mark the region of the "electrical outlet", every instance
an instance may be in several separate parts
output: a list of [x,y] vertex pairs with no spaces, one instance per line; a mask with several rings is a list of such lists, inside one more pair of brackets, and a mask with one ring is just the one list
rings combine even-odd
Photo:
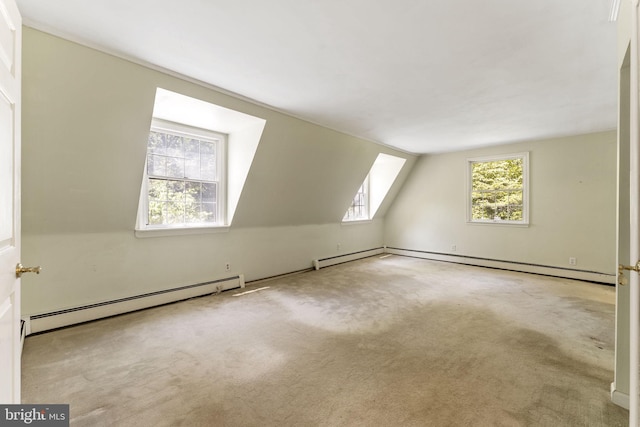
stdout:
[[228,262],[226,263],[225,264],[225,269],[226,271],[230,271],[231,267],[229,262]]
[[451,251],[454,252],[458,249],[457,248],[456,245],[451,245]]
[[570,257],[569,260],[569,265],[573,265],[573,266],[577,265],[577,259],[574,257]]

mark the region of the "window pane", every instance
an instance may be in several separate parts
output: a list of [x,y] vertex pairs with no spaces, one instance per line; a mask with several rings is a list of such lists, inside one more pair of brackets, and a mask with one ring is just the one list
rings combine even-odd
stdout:
[[472,208],[472,219],[475,220],[479,220],[483,218],[483,209],[482,207],[477,205],[473,205]]
[[166,154],[166,143],[165,138],[166,134],[151,131],[149,135],[148,142],[148,153],[159,154]]
[[479,219],[492,220],[493,220],[496,214],[495,206],[493,205],[482,205],[479,210],[480,214]]
[[509,194],[509,203],[511,204],[515,204],[522,205],[523,199],[523,195],[522,191],[511,191]]
[[210,155],[214,157],[216,156],[216,142],[206,141],[200,141],[200,150],[202,155]]
[[185,206],[185,223],[197,223],[201,222],[200,219],[200,203],[187,203]]
[[216,159],[214,155],[210,154],[202,154],[200,159],[201,163],[201,179],[204,180],[214,181],[217,180],[217,170]]
[[497,191],[493,193],[494,195],[494,203],[498,206],[506,206],[508,203],[508,192],[498,191]]
[[163,208],[164,203],[157,201],[149,201],[149,208],[148,223],[152,225],[160,225],[164,223]]
[[189,182],[189,181],[185,183],[186,188],[185,193],[185,199],[186,203],[192,204],[199,203],[202,198],[202,191],[200,182]]
[[217,150],[216,143],[212,142],[205,141],[201,141],[200,145],[201,161],[201,176],[203,180],[217,180]]
[[509,209],[508,205],[497,205],[495,209],[495,215],[493,219],[496,220],[509,220]]
[[175,135],[165,134],[166,142],[167,147],[166,150],[167,155],[175,157],[184,157],[183,138]]
[[165,220],[164,224],[179,224],[184,223],[184,214],[185,206],[183,202],[165,202],[165,208],[164,212]]
[[202,203],[202,209],[201,218],[203,222],[215,222],[217,219],[216,211],[217,207],[217,203]]
[[166,182],[167,188],[167,201],[173,201],[184,202],[184,181],[178,181],[168,180],[164,182]]
[[193,139],[185,139],[185,177],[192,179],[201,179],[200,166],[200,141]]
[[169,177],[178,178],[184,178],[184,158],[167,157],[167,163],[165,176]]
[[149,154],[147,162],[147,173],[150,175],[162,176],[166,176],[166,156],[155,155]]
[[202,183],[202,202],[216,202],[217,200],[217,183]]
[[474,205],[486,203],[485,194],[485,193],[476,192],[472,192],[472,204]]
[[472,208],[472,219],[485,220],[493,220],[495,213],[495,194],[490,192],[483,192],[481,193],[474,193],[476,197],[473,201]]
[[504,166],[506,175],[505,179],[509,182],[510,186],[504,188],[521,188],[523,183],[523,162],[521,158],[516,159],[510,159],[504,161],[505,165]]
[[523,206],[521,205],[511,205],[509,206],[510,212],[510,220],[515,221],[522,221],[523,219]]
[[494,188],[495,174],[495,167],[494,162],[476,162],[472,164],[472,190],[489,190]]
[[200,165],[199,158],[194,159],[192,158],[186,158],[184,161],[184,177],[190,179],[196,179],[196,180],[201,178],[200,169]]
[[167,194],[166,181],[158,179],[149,179],[149,200],[167,200]]

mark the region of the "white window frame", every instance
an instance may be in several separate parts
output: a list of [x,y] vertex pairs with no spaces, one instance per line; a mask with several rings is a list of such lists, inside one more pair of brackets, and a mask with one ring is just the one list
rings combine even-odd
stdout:
[[226,187],[227,183],[226,168],[227,134],[164,120],[153,118],[150,131],[176,134],[182,136],[186,136],[206,141],[217,141],[216,154],[217,182],[218,182],[216,198],[216,222],[209,223],[179,224],[148,224],[149,212],[149,178],[147,165],[148,153],[148,144],[145,154],[145,164],[141,190],[141,208],[138,216],[136,230],[145,230],[213,229],[226,226]]
[[[509,154],[471,158],[467,159],[466,178],[467,185],[466,192],[466,198],[467,202],[466,211],[467,223],[472,224],[504,225],[507,226],[522,226],[527,227],[529,223],[529,152],[522,152]],[[472,167],[474,163],[478,163],[505,160],[511,160],[513,159],[522,159],[523,177],[522,191],[523,195],[522,208],[522,220],[518,221],[514,221],[495,219],[491,220],[483,219],[472,219],[472,195],[473,191],[472,174]]]
[[[351,204],[348,209],[343,218],[343,222],[367,221],[370,220],[370,178],[369,174],[368,174],[356,193],[353,199]],[[347,218],[347,216],[352,207],[353,207],[356,200],[360,194],[364,194],[364,205],[366,213],[365,216],[359,217]]]

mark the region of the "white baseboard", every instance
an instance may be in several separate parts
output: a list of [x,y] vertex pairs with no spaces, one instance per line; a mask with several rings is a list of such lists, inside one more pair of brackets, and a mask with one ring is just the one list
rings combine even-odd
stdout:
[[625,393],[623,393],[617,390],[616,389],[615,383],[611,383],[611,401],[615,404],[624,408],[628,410],[629,408],[629,395]]
[[201,296],[236,288],[245,288],[244,275],[240,275],[228,278],[139,295],[77,307],[70,308],[53,312],[31,315],[26,320],[26,335],[36,333],[116,315]]
[[321,259],[317,259],[313,261],[314,269],[318,270],[322,268],[347,262],[369,257],[384,253],[384,247],[379,247],[381,248],[376,248],[357,252],[330,257]]
[[556,267],[538,265],[515,262],[495,260],[459,255],[454,255],[441,253],[386,247],[384,252],[393,254],[426,259],[451,262],[470,265],[537,274],[588,281],[611,284],[616,284],[616,276],[611,274]]

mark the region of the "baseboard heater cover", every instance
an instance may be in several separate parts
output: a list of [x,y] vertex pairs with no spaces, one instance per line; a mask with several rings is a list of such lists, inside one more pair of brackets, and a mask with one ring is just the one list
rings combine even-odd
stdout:
[[76,307],[30,316],[26,319],[26,335],[112,316],[179,301],[220,292],[232,289],[245,287],[244,276],[240,274],[232,277],[170,289],[147,293],[124,298]]
[[462,255],[454,255],[443,253],[389,247],[385,248],[386,253],[408,256],[418,258],[449,262],[514,271],[537,274],[580,280],[611,284],[616,284],[616,275],[590,271],[523,263],[510,261],[502,261]]
[[625,393],[618,391],[615,386],[615,383],[611,383],[611,401],[615,404],[628,410],[630,405],[629,395]]
[[351,253],[338,255],[336,256],[313,260],[313,265],[315,270],[326,267],[360,259],[369,257],[377,255],[384,253],[385,249],[386,248],[382,247],[371,249]]

